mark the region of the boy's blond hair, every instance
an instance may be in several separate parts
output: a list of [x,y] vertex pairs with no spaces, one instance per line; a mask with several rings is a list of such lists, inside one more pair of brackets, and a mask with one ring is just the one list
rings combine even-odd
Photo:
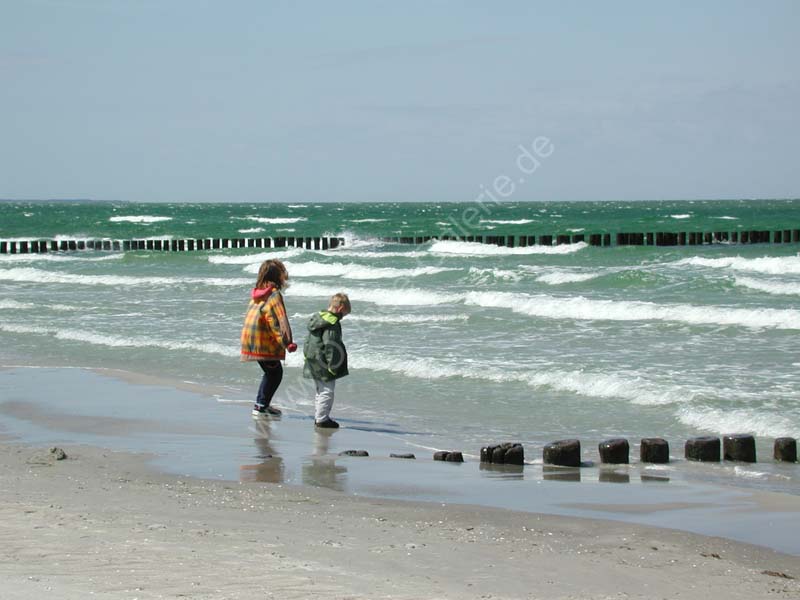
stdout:
[[329,307],[331,309],[338,312],[337,308],[338,309],[343,308],[347,313],[351,312],[351,304],[349,299],[347,295],[343,293],[337,293],[330,298]]

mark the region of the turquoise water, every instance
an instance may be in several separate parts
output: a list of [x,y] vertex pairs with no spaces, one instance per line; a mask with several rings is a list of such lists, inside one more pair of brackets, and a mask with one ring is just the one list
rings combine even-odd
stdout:
[[[343,326],[351,357],[351,375],[338,386],[334,415],[346,424],[387,429],[422,447],[476,449],[485,443],[514,440],[535,448],[560,437],[580,437],[589,453],[605,437],[665,436],[680,456],[683,440],[693,435],[750,432],[758,436],[760,458],[768,460],[774,436],[800,437],[800,307],[800,247],[796,244],[594,248],[582,243],[552,247],[504,248],[450,241],[411,246],[377,242],[382,236],[442,234],[465,221],[464,210],[472,206],[480,215],[471,219],[468,234],[499,235],[668,231],[718,231],[800,229],[800,201],[541,203],[481,206],[446,204],[264,204],[0,203],[0,239],[172,238],[342,235],[346,246],[329,251],[232,249],[190,253],[92,252],[37,255],[0,255],[0,357],[3,363],[113,367],[192,381],[217,388],[217,399],[245,417],[258,380],[257,366],[238,362],[238,334],[258,263],[271,255],[286,261],[292,281],[285,302],[300,341],[308,314],[323,307],[330,293],[346,291],[355,307]],[[301,374],[299,353],[291,356],[275,404],[300,413],[312,413],[312,392]],[[762,463],[742,472],[744,477],[773,477],[768,464]]]

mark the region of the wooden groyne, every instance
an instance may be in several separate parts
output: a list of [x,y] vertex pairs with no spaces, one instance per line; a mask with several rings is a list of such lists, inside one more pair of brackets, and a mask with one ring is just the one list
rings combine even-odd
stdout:
[[[508,247],[546,246],[570,244],[583,242],[595,247],[624,246],[689,246],[719,244],[773,244],[800,243],[800,228],[773,231],[765,230],[697,232],[650,232],[642,233],[630,232],[586,234],[526,235],[471,235],[455,236],[447,235],[425,236],[387,237],[378,238],[383,242],[420,245],[434,241],[456,241],[477,243]],[[317,250],[333,249],[346,244],[343,237],[291,237],[166,239],[141,239],[119,240],[106,239],[62,240],[34,239],[21,241],[17,240],[0,240],[0,254],[39,254],[43,253],[93,250],[106,251],[139,251],[186,252],[242,248],[283,248],[292,247]]]
[[277,237],[273,238],[227,238],[177,239],[89,240],[44,240],[14,241],[0,240],[0,254],[39,254],[43,253],[93,250],[100,251],[136,251],[141,250],[167,252],[186,252],[238,248],[285,248],[292,247],[317,250],[334,249],[344,244],[344,239],[336,237]]

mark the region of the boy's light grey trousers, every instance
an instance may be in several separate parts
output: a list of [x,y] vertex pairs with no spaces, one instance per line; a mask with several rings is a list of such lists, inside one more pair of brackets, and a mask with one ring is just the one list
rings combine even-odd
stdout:
[[315,380],[316,391],[315,402],[315,421],[319,422],[323,421],[329,417],[334,400],[335,380],[327,381]]

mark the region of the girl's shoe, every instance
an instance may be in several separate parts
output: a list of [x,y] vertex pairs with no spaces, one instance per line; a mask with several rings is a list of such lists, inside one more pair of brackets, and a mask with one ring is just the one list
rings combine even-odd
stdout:
[[274,416],[278,416],[282,415],[282,411],[274,407],[268,406],[254,405],[252,412],[253,417]]
[[339,424],[331,418],[327,418],[323,420],[315,423],[315,427],[324,428],[339,428]]

